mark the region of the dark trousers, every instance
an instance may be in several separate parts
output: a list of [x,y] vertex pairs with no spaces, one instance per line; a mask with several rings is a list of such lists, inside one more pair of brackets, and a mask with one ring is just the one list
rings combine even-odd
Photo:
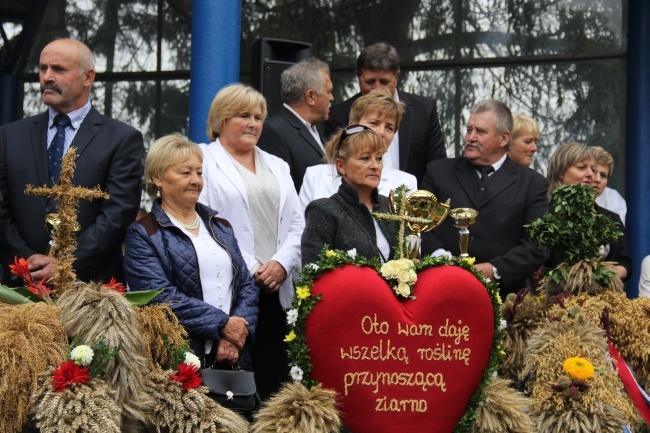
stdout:
[[255,336],[255,343],[251,350],[251,354],[257,389],[262,400],[266,400],[270,395],[278,391],[282,383],[288,380],[290,371],[286,351],[286,343],[283,341],[287,333],[286,314],[279,301],[279,292],[268,294],[260,288],[259,313]]

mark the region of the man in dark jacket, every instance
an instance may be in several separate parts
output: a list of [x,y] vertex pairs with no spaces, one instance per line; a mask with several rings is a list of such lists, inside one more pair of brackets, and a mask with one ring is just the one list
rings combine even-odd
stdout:
[[365,48],[358,57],[356,70],[360,92],[347,100],[332,107],[329,118],[325,123],[325,134],[328,138],[338,129],[348,125],[351,106],[360,96],[365,95],[374,89],[380,88],[388,90],[394,97],[405,105],[405,111],[398,131],[384,156],[384,167],[389,167],[407,172],[415,176],[420,185],[428,163],[434,160],[446,158],[446,152],[436,105],[436,100],[396,90],[397,84],[400,74],[400,58],[395,48],[385,43],[378,43]]
[[319,122],[327,120],[332,99],[332,84],[328,65],[320,60],[313,58],[296,63],[281,74],[282,98],[284,103],[275,114],[264,123],[261,135],[257,144],[259,148],[279,157],[287,162],[297,193],[300,190],[305,172],[308,167],[322,163],[324,154],[323,141],[315,125]]

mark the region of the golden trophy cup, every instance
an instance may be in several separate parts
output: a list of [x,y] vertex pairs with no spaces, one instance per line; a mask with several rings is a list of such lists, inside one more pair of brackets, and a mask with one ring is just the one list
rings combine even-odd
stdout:
[[[420,257],[421,233],[427,232],[437,227],[446,217],[450,207],[449,200],[444,203],[440,203],[435,195],[428,191],[424,190],[417,190],[407,195],[406,203],[403,210],[406,224],[411,233],[405,236],[406,246],[406,254],[409,259],[416,259]],[[394,213],[398,213],[398,206],[392,191],[389,197],[389,206]]]
[[[58,214],[54,213],[46,214],[45,223],[45,228],[51,238],[48,244],[47,256],[55,256],[58,249],[58,244],[56,240],[58,236],[58,228],[61,221]],[[74,225],[72,230],[76,232],[80,230],[80,226],[78,222],[74,221]]]
[[459,229],[459,239],[460,257],[465,258],[469,256],[468,252],[469,240],[469,229],[475,222],[478,215],[478,211],[471,208],[456,208],[449,211],[449,216],[453,219],[455,227]]

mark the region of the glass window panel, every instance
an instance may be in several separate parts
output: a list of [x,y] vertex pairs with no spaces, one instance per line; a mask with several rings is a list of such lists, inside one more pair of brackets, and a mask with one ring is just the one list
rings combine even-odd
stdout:
[[624,53],[623,12],[623,0],[613,0],[535,1],[523,0],[486,0],[479,2],[466,2],[466,7],[461,52],[464,57],[477,58],[485,58],[527,55],[574,54],[581,55],[599,53]]
[[24,117],[29,117],[43,112],[47,108],[42,102],[40,92],[40,83],[25,83],[23,87],[24,91],[23,104],[23,109]]
[[397,90],[402,90],[407,92],[423,96],[435,98],[443,136],[448,157],[452,157],[455,155],[456,139],[456,120],[455,116],[456,110],[455,72],[452,70],[439,71],[403,71]]
[[157,33],[157,0],[140,0],[136,1],[114,0],[105,0],[96,2],[68,2],[66,8],[66,23],[71,37],[86,42],[95,53],[97,72],[129,72],[156,71]]
[[190,69],[191,40],[191,2],[187,1],[164,1],[163,13],[162,49],[161,58],[161,70],[169,71]]

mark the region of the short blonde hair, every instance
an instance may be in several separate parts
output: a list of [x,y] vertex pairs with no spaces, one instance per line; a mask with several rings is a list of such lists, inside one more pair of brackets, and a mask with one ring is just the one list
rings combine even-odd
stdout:
[[147,193],[154,199],[157,195],[158,189],[154,182],[154,177],[161,178],[168,167],[178,161],[185,161],[192,155],[196,155],[202,163],[203,155],[201,148],[195,143],[176,133],[168,135],[161,137],[152,144],[149,150],[145,163],[145,185]]
[[593,146],[593,148],[598,154],[596,160],[599,165],[603,165],[608,167],[608,175],[611,176],[613,172],[614,168],[614,160],[612,155],[607,151],[603,148],[599,146]]
[[365,95],[360,97],[352,104],[349,115],[349,120],[354,123],[358,123],[366,114],[375,113],[379,114],[383,117],[393,118],[395,121],[395,130],[398,130],[405,108],[404,103],[400,101],[396,101],[387,89],[375,89]]
[[326,156],[329,163],[334,163],[338,157],[346,162],[351,156],[361,152],[375,152],[382,155],[387,151],[388,147],[382,138],[369,128],[368,129],[345,137],[339,147],[339,142],[344,131],[343,129],[338,130],[325,145]]
[[539,140],[540,136],[540,129],[536,121],[531,117],[521,113],[513,113],[513,126],[512,137],[511,141],[513,141],[520,136],[528,133],[532,134],[535,140]]
[[549,182],[548,198],[551,199],[553,191],[559,186],[563,184],[562,179],[567,170],[576,163],[591,158],[597,159],[598,153],[594,148],[575,142],[569,142],[562,145],[554,152],[549,161],[547,169],[547,178]]
[[234,117],[239,113],[251,111],[254,108],[260,106],[262,113],[262,123],[266,119],[267,113],[267,104],[263,95],[251,87],[240,83],[237,83],[226,86],[219,91],[211,103],[207,121],[207,135],[212,141],[217,139],[227,120]]

